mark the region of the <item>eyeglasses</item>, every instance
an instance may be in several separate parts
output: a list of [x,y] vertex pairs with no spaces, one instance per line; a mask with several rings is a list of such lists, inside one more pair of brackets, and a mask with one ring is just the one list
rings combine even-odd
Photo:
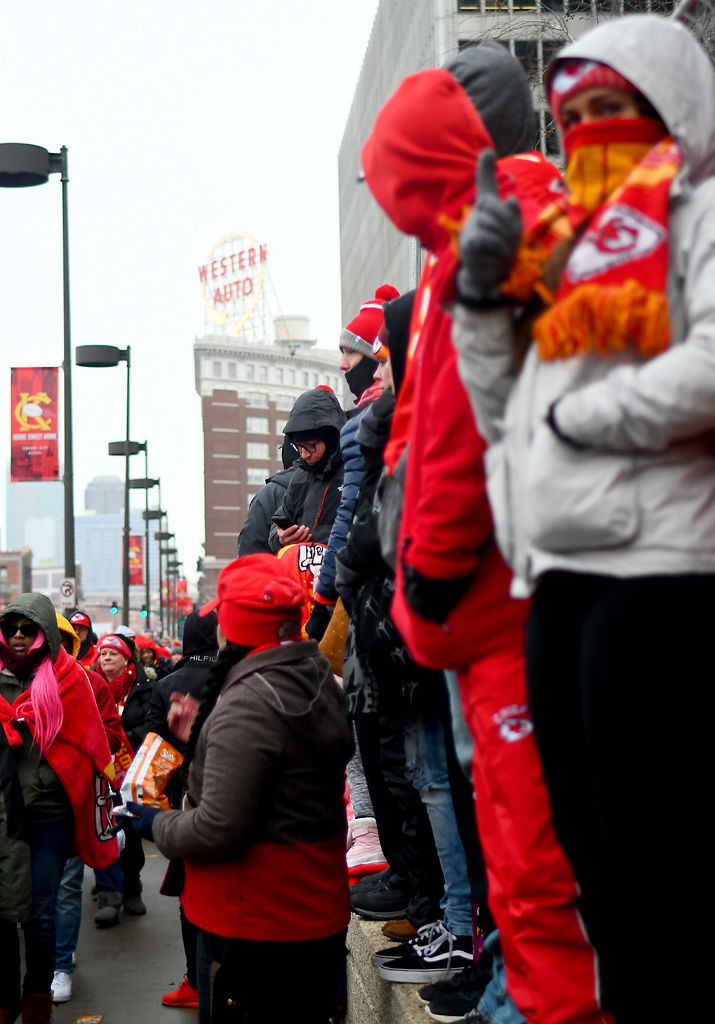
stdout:
[[292,443],[293,449],[300,454],[302,450],[310,454],[315,454],[320,443],[319,441],[313,441],[311,442],[298,442]]
[[11,621],[3,621],[0,625],[3,635],[7,641],[15,636],[18,631],[25,637],[33,637],[37,635],[39,627],[36,623],[30,622],[21,624]]

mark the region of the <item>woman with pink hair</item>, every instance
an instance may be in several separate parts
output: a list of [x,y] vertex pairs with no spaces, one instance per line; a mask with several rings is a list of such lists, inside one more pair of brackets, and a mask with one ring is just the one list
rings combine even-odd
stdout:
[[[73,853],[90,866],[103,868],[117,859],[117,843],[111,831],[111,802],[108,781],[114,774],[106,735],[87,676],[81,666],[62,648],[54,608],[43,594],[22,594],[9,604],[0,618],[0,722],[11,754],[2,759],[1,789],[22,793],[7,820],[13,858],[8,871],[4,844],[0,857],[0,950],[0,1024],[11,1024],[20,1009],[23,1023],[42,1024],[50,1020],[55,952],[55,913],[58,888],[66,860]],[[23,926],[25,942],[25,975],[21,994],[18,922]],[[24,894],[31,896],[30,914],[21,910]]]

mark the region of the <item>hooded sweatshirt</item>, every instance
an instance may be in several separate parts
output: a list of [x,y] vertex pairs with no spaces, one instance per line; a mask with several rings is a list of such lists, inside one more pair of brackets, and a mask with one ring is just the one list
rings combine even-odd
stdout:
[[[623,577],[715,572],[715,463],[712,440],[715,429],[715,107],[715,73],[706,53],[683,25],[653,15],[639,14],[604,23],[560,51],[557,63],[570,58],[593,60],[609,65],[634,85],[653,106],[682,150],[682,166],[669,191],[667,298],[671,332],[668,350],[649,360],[632,350],[543,361],[533,345],[518,378],[506,356],[514,331],[509,310],[478,314],[457,306],[454,337],[460,352],[460,367],[483,433],[489,442],[489,489],[500,547],[515,572],[514,593],[529,593],[544,572],[558,570]],[[560,437],[546,424],[547,412],[553,404]]]
[[[416,660],[432,668],[458,668],[498,645],[522,642],[527,607],[508,600],[510,573],[491,540],[493,527],[486,491],[483,458],[485,446],[470,415],[468,395],[459,377],[451,337],[451,320],[444,307],[455,299],[456,231],[473,204],[475,171],[479,153],[493,142],[467,91],[447,69],[431,69],[406,78],[381,109],[362,153],[362,164],[370,190],[393,223],[406,234],[415,235],[429,252],[414,304],[404,384],[400,390],[384,461],[392,473],[406,444],[410,445],[398,554],[393,618]],[[500,192],[517,195],[525,224],[532,222],[552,195],[550,188],[560,178],[555,168],[536,153],[499,160],[497,167]],[[461,58],[461,74],[470,61],[477,80],[481,61],[490,68],[496,59],[515,79],[516,94],[521,98],[522,72],[508,55],[480,46],[468,49]],[[490,118],[509,116],[510,91],[501,89],[501,114],[492,103]],[[517,131],[505,144],[521,145],[525,137]]]
[[90,684],[83,669],[61,646],[55,611],[45,595],[27,593],[8,603],[3,616],[14,614],[23,615],[40,626],[47,641],[53,671],[59,685],[63,716],[61,729],[41,758],[33,740],[35,729],[34,713],[29,703],[30,685],[20,681],[4,667],[0,675],[0,718],[8,740],[15,753],[17,770],[25,802],[27,822],[38,824],[73,816],[75,852],[88,865],[96,868],[107,867],[117,859],[118,851],[116,838],[108,832],[112,824],[110,780],[115,776],[107,737]]

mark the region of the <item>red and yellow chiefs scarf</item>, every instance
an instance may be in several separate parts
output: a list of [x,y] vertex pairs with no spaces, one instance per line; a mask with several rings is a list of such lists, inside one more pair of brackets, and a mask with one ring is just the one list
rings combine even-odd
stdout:
[[[598,355],[634,347],[647,359],[668,348],[670,329],[665,291],[668,262],[668,218],[670,186],[681,165],[681,151],[670,137],[663,138],[663,126],[650,118],[606,120],[577,126],[565,134],[567,156],[566,197],[545,211],[533,231],[525,234],[512,271],[501,290],[521,302],[527,302],[537,292],[549,307],[535,322],[533,330],[541,359],[548,360],[589,352]],[[544,261],[557,242],[567,240],[586,223],[586,229],[571,252],[555,295],[550,294],[540,279]]]

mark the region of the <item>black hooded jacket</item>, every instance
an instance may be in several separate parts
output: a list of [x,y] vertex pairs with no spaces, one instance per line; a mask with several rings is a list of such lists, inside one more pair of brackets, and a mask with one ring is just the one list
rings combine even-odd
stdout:
[[346,416],[335,395],[327,389],[317,388],[303,393],[296,401],[284,429],[287,438],[318,432],[326,442],[326,455],[316,466],[310,466],[302,459],[297,459],[292,470],[292,477],[282,502],[273,518],[274,522],[269,539],[270,551],[277,552],[281,547],[275,524],[278,517],[286,517],[293,525],[307,525],[311,533],[311,540],[327,544],[340,502],[343,478],[343,465],[339,441],[340,431],[346,420]]

